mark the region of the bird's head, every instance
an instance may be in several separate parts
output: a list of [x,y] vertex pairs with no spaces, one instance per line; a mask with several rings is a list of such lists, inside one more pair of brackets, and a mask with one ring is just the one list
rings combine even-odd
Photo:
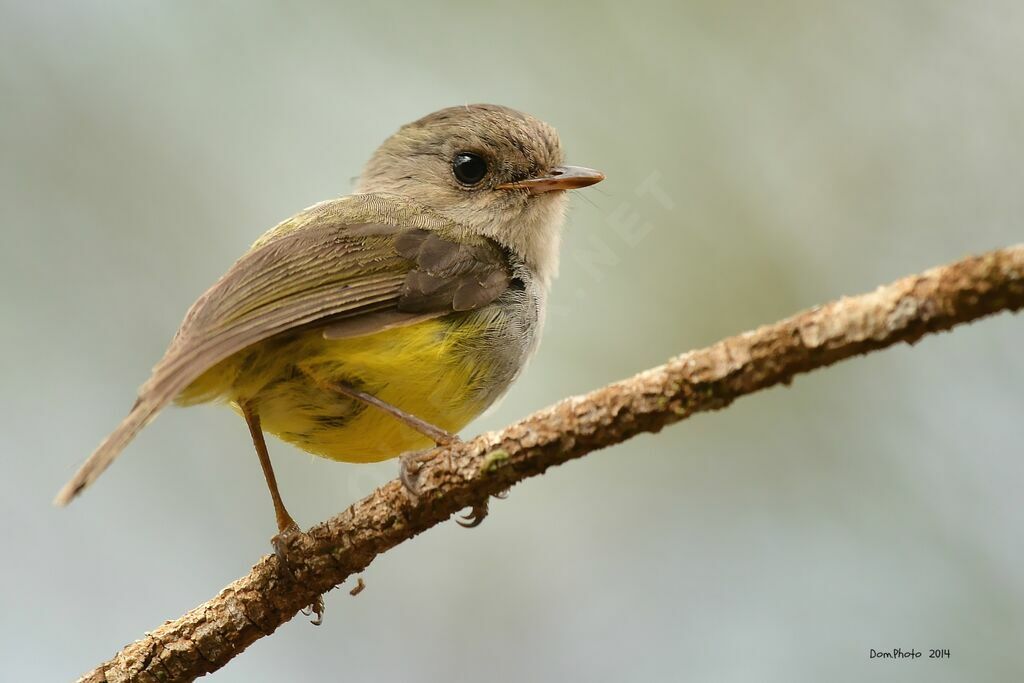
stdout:
[[498,105],[476,104],[443,109],[402,127],[379,147],[365,167],[356,191],[362,193],[379,192],[400,195],[442,214],[469,231],[490,238],[515,252],[547,283],[557,271],[559,240],[567,199],[565,191],[593,185],[605,178],[601,172],[581,167],[565,166],[558,134],[550,125],[526,114]]

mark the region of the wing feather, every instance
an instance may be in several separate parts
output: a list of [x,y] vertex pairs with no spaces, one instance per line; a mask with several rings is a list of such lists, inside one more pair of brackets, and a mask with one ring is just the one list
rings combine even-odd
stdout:
[[512,276],[503,250],[484,238],[454,238],[440,234],[446,225],[433,213],[410,210],[408,202],[397,202],[383,195],[359,195],[319,204],[288,220],[263,237],[194,303],[149,380],[140,388],[137,401],[120,425],[105,439],[58,494],[54,503],[65,505],[104,471],[139,431],[154,419],[158,412],[210,367],[247,347],[288,330],[321,324],[328,339],[363,334],[486,305],[502,294]]

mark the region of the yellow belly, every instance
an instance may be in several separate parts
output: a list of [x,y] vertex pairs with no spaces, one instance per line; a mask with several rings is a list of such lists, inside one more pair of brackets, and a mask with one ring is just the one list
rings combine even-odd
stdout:
[[448,431],[456,432],[485,409],[480,390],[491,374],[473,343],[481,331],[478,318],[459,314],[351,339],[326,340],[318,329],[266,340],[229,358],[207,371],[183,392],[177,402],[188,404],[220,399],[237,406],[242,401],[255,406],[265,431],[316,455],[351,462],[370,462],[391,458],[408,451],[432,446],[432,441],[380,409],[350,399],[329,388],[338,382],[361,390]]

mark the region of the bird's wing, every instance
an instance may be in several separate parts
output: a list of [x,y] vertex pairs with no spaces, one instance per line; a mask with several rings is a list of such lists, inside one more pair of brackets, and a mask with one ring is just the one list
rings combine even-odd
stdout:
[[97,448],[54,500],[64,505],[95,479],[154,416],[208,368],[248,346],[290,330],[318,325],[329,338],[367,334],[433,317],[482,307],[500,296],[512,278],[504,251],[488,240],[463,236],[456,241],[438,216],[409,210],[406,205],[383,196],[357,195],[319,204],[286,221],[266,235],[192,306],[164,356],[155,367],[128,416]]

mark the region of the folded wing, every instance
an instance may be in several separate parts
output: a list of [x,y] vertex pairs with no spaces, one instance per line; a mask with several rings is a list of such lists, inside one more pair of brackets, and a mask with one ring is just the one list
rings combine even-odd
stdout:
[[[121,424],[101,443],[54,500],[65,505],[102,473],[140,430],[185,388],[209,368],[242,349],[286,331],[307,327],[323,327],[328,338],[366,334],[458,311],[474,309],[492,302],[507,288],[511,276],[504,252],[492,242],[479,238],[458,241],[414,224],[424,221],[394,219],[397,212],[377,211],[366,216],[343,207],[349,198],[316,204],[263,238],[191,307],[162,360],[156,365],[149,380],[140,389],[136,403]],[[375,208],[388,203],[377,201]]]

